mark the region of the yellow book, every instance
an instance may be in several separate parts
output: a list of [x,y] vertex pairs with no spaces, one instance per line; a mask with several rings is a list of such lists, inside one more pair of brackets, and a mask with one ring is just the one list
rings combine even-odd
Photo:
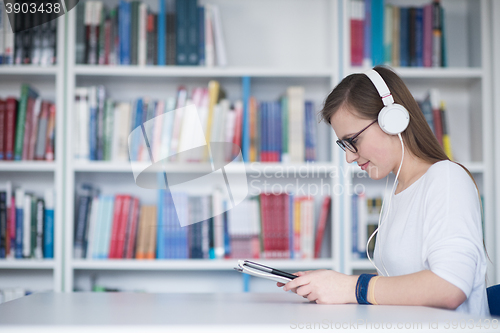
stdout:
[[453,157],[451,143],[450,137],[448,132],[447,121],[446,116],[445,105],[444,101],[441,101],[440,109],[441,115],[442,131],[442,135],[443,147],[446,154],[450,160],[453,160]]
[[218,81],[212,80],[209,83],[208,87],[209,91],[209,96],[208,115],[207,120],[206,139],[207,143],[209,143],[211,138],[212,133],[211,132],[214,109],[214,108],[217,103],[219,98],[219,94],[220,86]]
[[294,238],[293,243],[294,247],[293,252],[294,250],[294,258],[302,258],[301,247],[301,206],[300,208],[301,202],[301,198],[295,198],[294,201]]
[[[206,141],[208,145],[210,145],[211,137],[212,133],[211,132],[215,106],[217,103],[219,98],[219,94],[220,86],[218,81],[211,80],[208,85],[209,102],[208,103],[208,112],[206,124]],[[208,150],[206,150],[204,158],[205,161],[209,160]]]

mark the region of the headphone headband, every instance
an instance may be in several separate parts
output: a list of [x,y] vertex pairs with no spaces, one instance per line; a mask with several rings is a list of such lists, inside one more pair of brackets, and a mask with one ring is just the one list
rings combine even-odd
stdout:
[[378,72],[372,69],[364,73],[371,81],[377,90],[383,102],[384,106],[378,114],[378,122],[381,129],[388,134],[395,135],[402,133],[407,127],[409,123],[409,114],[405,107],[402,105],[395,103],[392,95],[386,83]]
[[394,100],[390,91],[387,85],[383,79],[378,72],[373,69],[371,69],[365,73],[372,82],[377,90],[384,104],[384,106],[388,106],[392,104],[394,104]]

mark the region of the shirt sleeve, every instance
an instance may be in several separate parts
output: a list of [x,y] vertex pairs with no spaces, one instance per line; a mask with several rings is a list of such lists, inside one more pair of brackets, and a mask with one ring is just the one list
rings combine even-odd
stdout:
[[476,188],[468,174],[459,166],[448,163],[443,173],[436,177],[429,189],[426,199],[427,200],[424,227],[423,260],[432,272],[461,289],[468,298],[473,288],[478,264],[480,263],[483,251],[481,215],[479,200]]

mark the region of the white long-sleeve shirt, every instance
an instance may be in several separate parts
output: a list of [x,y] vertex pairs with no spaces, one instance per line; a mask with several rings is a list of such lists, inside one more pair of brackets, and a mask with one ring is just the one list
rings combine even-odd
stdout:
[[[399,276],[418,272],[424,270],[429,270],[462,290],[468,298],[455,311],[484,316],[489,315],[485,281],[487,266],[483,240],[480,205],[477,191],[472,180],[462,167],[450,161],[441,161],[432,165],[422,177],[398,194],[392,193],[392,198],[387,219],[383,215],[375,246],[374,261],[379,271],[379,275]],[[384,202],[384,209],[389,204]]]

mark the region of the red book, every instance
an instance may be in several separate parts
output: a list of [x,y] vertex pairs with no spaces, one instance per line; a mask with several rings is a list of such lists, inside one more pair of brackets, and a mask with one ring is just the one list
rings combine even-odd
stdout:
[[290,229],[289,220],[289,195],[285,193],[281,195],[282,208],[281,206],[281,221],[283,228],[281,235],[282,242],[283,254],[284,258],[290,258],[291,252],[290,254],[290,250],[289,227]]
[[440,145],[443,146],[442,136],[443,134],[442,129],[442,125],[441,110],[438,108],[434,108],[433,106],[433,119],[435,134],[436,138],[437,138]]
[[39,118],[38,123],[38,127],[36,139],[36,143],[34,153],[34,160],[45,160],[46,143],[48,124],[49,120],[50,108],[50,103],[45,101],[41,102],[41,109]]
[[6,106],[5,101],[0,99],[0,134],[1,132],[0,136],[0,160],[4,160],[5,158],[5,135],[2,133],[5,133],[5,129],[6,121],[5,122]]
[[117,233],[116,250],[115,249],[116,258],[123,258],[124,256],[125,241],[126,235],[127,223],[129,218],[130,212],[131,196],[127,195],[124,195],[123,198],[121,209]]
[[54,142],[56,114],[56,110],[55,105],[51,103],[49,109],[49,120],[47,128],[46,140],[45,151],[45,160],[49,161],[53,161],[54,159],[55,142]]
[[14,255],[15,242],[16,234],[16,214],[15,197],[16,196],[12,195],[11,200],[10,213],[9,211],[8,218],[8,225],[10,237],[10,254],[11,252],[13,257]]
[[261,231],[262,235],[263,257],[267,259],[270,245],[269,234],[270,236],[269,223],[269,195],[264,193],[260,194],[261,204],[261,221],[262,229]]
[[13,160],[14,158],[15,135],[16,131],[16,124],[18,104],[17,100],[14,98],[7,98],[6,103],[5,126],[4,147],[5,145],[5,155],[4,160]]
[[134,252],[136,242],[137,228],[139,216],[139,202],[138,198],[133,197],[131,203],[129,220],[127,234],[126,244],[127,244],[125,253],[124,254],[124,258],[130,259],[134,258]]
[[121,216],[123,201],[123,195],[116,195],[115,198],[114,211],[113,215],[112,230],[111,236],[110,243],[108,258],[118,258],[117,249],[117,245],[119,234],[119,225],[121,220]]
[[110,63],[109,59],[111,46],[113,42],[111,39],[112,20],[108,19],[105,22],[104,26],[105,32],[104,55],[104,64],[109,65]]
[[42,104],[41,99],[37,99],[36,98],[33,106],[33,109],[31,121],[31,132],[29,137],[28,146],[28,152],[27,159],[30,160],[34,160],[35,154],[35,147],[37,139],[39,126],[39,118],[41,110]]
[[34,110],[35,100],[36,99],[29,97],[27,103],[26,114],[24,128],[24,135],[22,149],[22,160],[29,160],[29,149],[31,138],[33,127],[33,116]]
[[323,202],[319,218],[318,223],[315,242],[315,247],[314,258],[319,258],[324,234],[325,227],[326,227],[329,209],[330,208],[331,198],[330,196],[326,196],[323,201]]
[[351,66],[362,66],[363,61],[364,47],[364,15],[363,4],[358,2],[353,1],[351,4],[350,25],[351,41]]
[[233,143],[237,146],[233,146],[232,159],[234,159],[238,154],[242,145],[241,146],[242,132],[243,108],[242,104],[238,102],[235,106],[236,117],[235,122],[235,130],[233,138]]
[[294,246],[294,258],[302,258],[301,249],[301,209],[300,211],[301,201],[304,199],[301,197],[297,197],[295,198],[294,199],[294,230],[293,234],[294,240],[293,242]]

